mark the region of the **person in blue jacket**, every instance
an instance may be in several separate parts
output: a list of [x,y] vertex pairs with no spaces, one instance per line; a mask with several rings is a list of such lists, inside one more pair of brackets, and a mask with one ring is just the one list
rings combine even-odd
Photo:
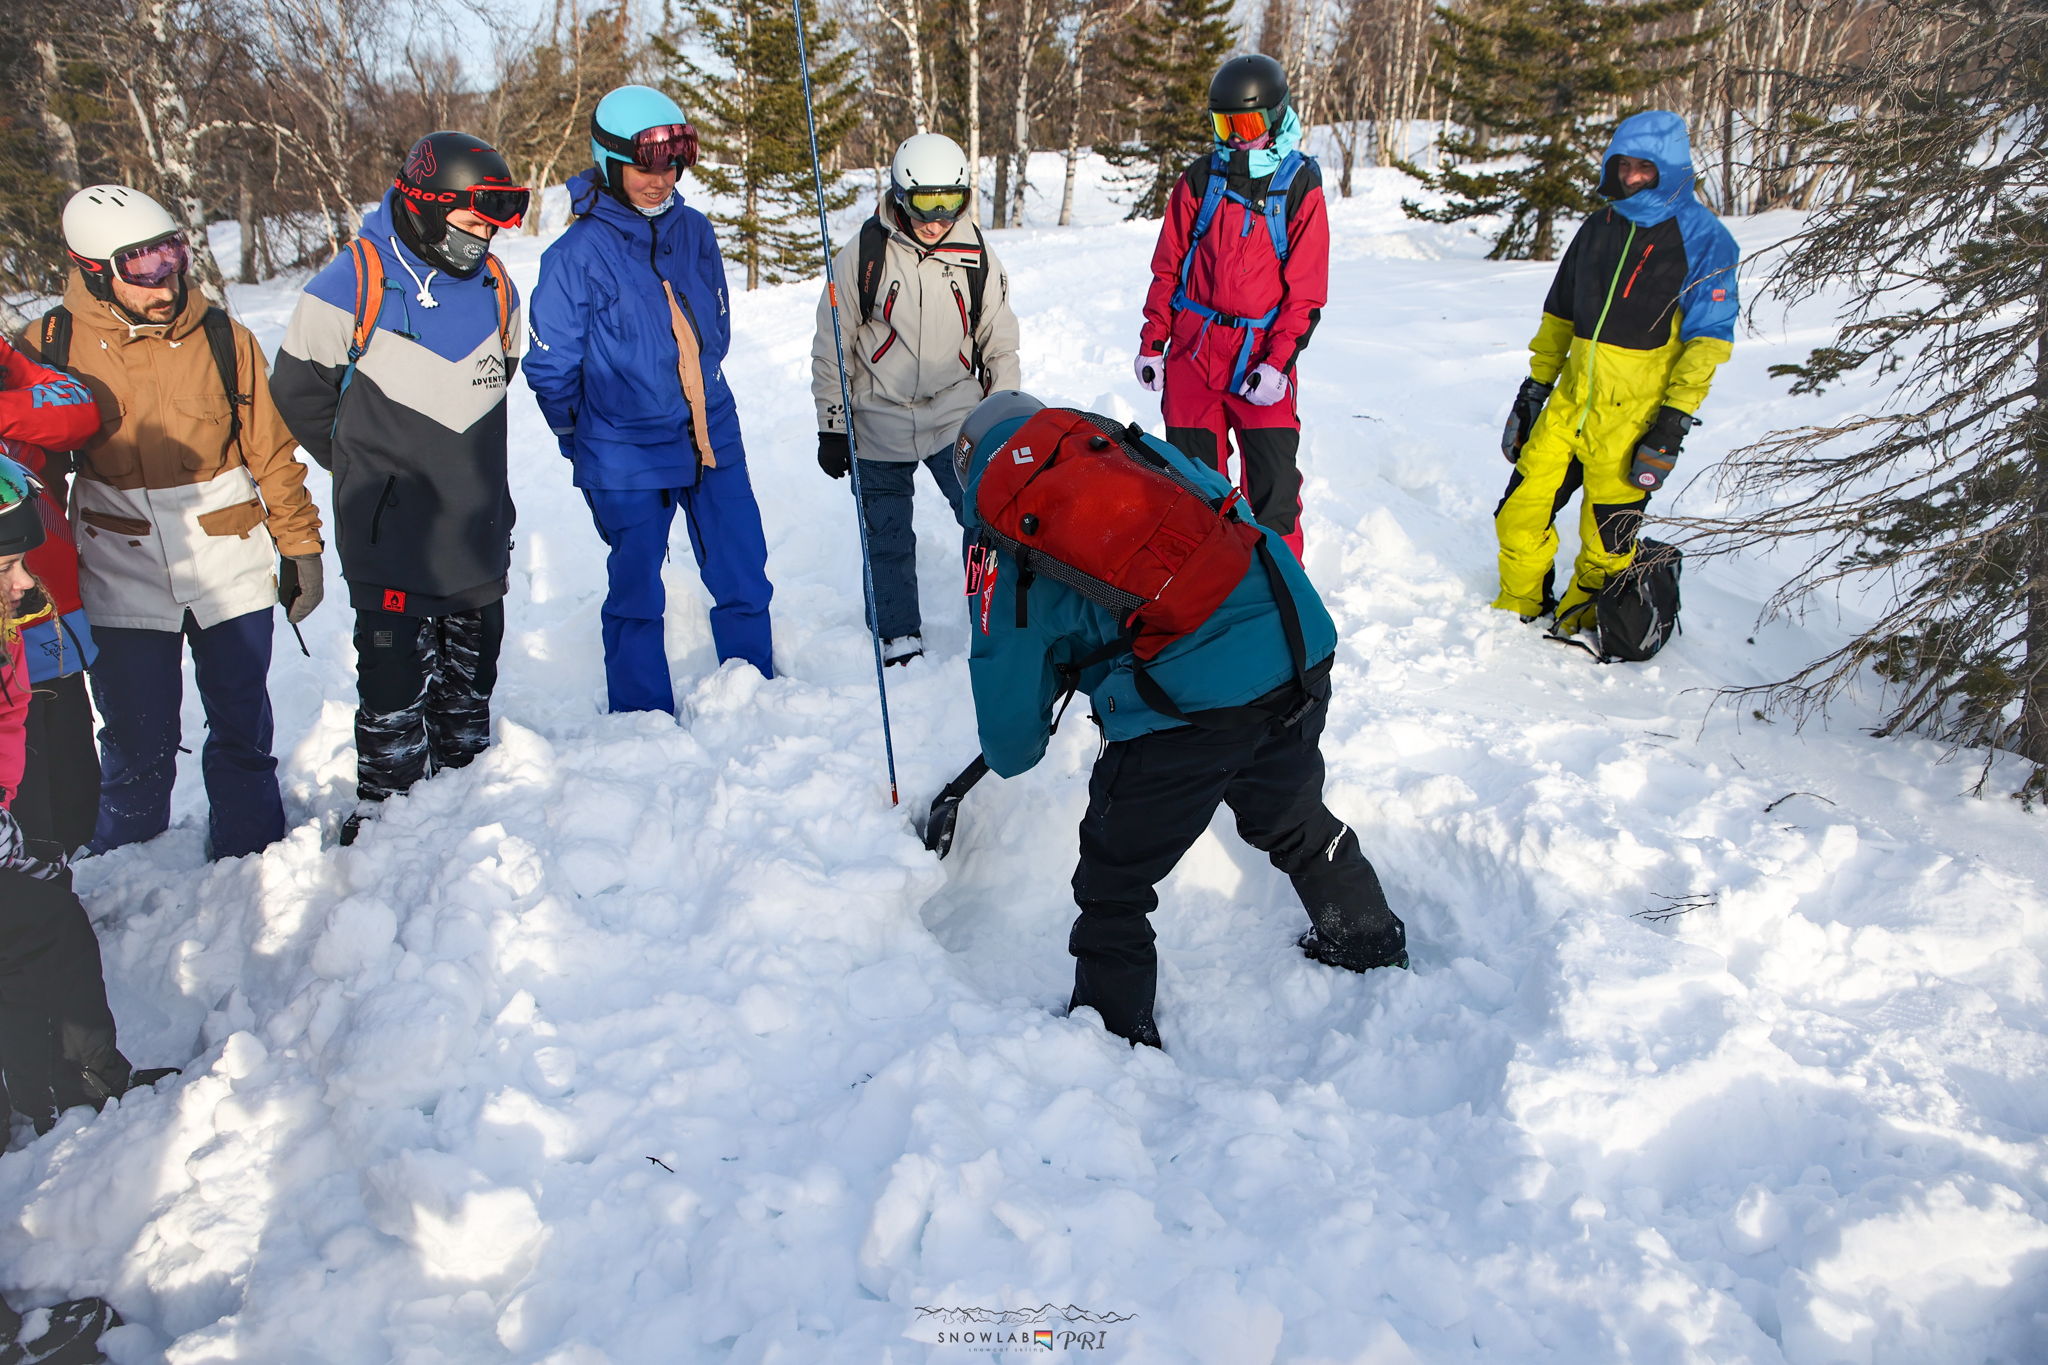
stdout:
[[607,93],[592,116],[593,167],[570,181],[571,209],[580,217],[545,254],[531,304],[532,341],[524,371],[608,548],[609,590],[601,613],[610,710],[676,710],[664,639],[665,596],[661,576],[675,512],[682,511],[705,588],[714,600],[709,619],[720,660],[740,659],[773,677],[765,538],[748,476],[736,404],[721,367],[731,339],[724,264],[708,218],[681,202],[677,174],[697,160],[697,135],[674,100],[646,86],[628,85]]
[[[1241,836],[1289,876],[1311,919],[1297,945],[1316,961],[1355,971],[1407,964],[1404,924],[1392,911],[1354,833],[1323,804],[1324,761],[1319,746],[1329,700],[1335,626],[1299,564],[1276,531],[1260,527],[1267,549],[1221,605],[1196,629],[1168,645],[1144,669],[1179,716],[1148,704],[1129,652],[1115,652],[1123,627],[1116,614],[1045,572],[1024,578],[1009,553],[983,541],[995,567],[982,596],[970,598],[970,674],[982,752],[991,771],[1006,778],[1027,771],[1041,759],[1064,699],[1076,689],[1089,695],[1105,744],[1092,773],[1073,886],[1079,912],[1068,943],[1076,964],[1071,1008],[1094,1007],[1109,1031],[1135,1044],[1161,1045],[1155,1018],[1156,952],[1148,915],[1157,905],[1156,887],[1207,827],[1219,803],[1230,805]],[[1026,393],[991,394],[967,419],[956,447],[971,535],[984,529],[977,502],[982,471],[1042,403]],[[1233,491],[1226,477],[1147,434],[1143,442],[1185,480],[1220,502]],[[1275,573],[1298,618],[1303,657],[1296,659],[1275,590]],[[1241,500],[1231,514],[1256,525]]]

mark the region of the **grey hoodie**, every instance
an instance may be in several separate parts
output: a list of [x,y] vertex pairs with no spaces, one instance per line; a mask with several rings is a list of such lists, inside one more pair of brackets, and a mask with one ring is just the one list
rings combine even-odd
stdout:
[[[859,244],[857,232],[834,259],[855,421],[856,451],[861,459],[903,462],[923,459],[950,447],[966,417],[989,391],[1020,387],[1017,320],[1009,305],[1007,275],[968,217],[961,218],[938,244],[926,249],[885,214],[890,229],[871,322],[860,324],[857,282]],[[813,349],[813,389],[819,431],[845,431],[828,296],[821,290]],[[978,332],[987,383],[970,371],[974,348],[964,323],[971,304],[968,269],[985,257],[988,271]]]

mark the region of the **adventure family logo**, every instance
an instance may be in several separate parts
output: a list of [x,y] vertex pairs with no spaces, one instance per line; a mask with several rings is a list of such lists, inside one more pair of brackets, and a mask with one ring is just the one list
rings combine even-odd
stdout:
[[1004,1310],[970,1307],[918,1307],[912,1333],[920,1340],[939,1346],[956,1346],[975,1353],[998,1355],[1054,1353],[1066,1351],[1107,1351],[1114,1327],[1134,1320],[1136,1315],[1093,1311],[1070,1305],[1060,1308],[1047,1303],[1035,1308]]
[[506,365],[496,355],[485,355],[476,361],[476,374],[472,381],[472,387],[503,388],[506,384]]

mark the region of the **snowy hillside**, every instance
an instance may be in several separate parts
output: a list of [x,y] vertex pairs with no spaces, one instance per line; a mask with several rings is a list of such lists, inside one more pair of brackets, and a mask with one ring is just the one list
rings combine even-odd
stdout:
[[[919,498],[927,658],[890,676],[905,807],[888,806],[849,490],[818,472],[807,378],[814,286],[736,294],[735,384],[770,543],[780,679],[715,670],[693,568],[678,534],[669,642],[687,720],[602,714],[602,548],[523,384],[512,394],[518,537],[494,749],[393,804],[353,849],[331,847],[353,793],[351,617],[337,598],[306,623],[310,660],[283,634],[272,679],[291,837],[259,858],[204,864],[197,757],[185,759],[172,833],[80,868],[129,1056],[186,1074],[0,1159],[0,1265],[16,1302],[100,1293],[131,1320],[108,1345],[117,1362],[402,1365],[961,1362],[1003,1349],[1144,1365],[1730,1362],[1974,1365],[2048,1360],[2048,903],[2041,816],[1964,794],[1977,773],[1929,744],[1868,739],[1855,704],[1802,733],[1711,703],[1714,687],[1774,677],[1840,638],[1835,619],[1755,629],[1756,605],[1783,577],[1758,561],[1701,565],[1686,580],[1685,634],[1651,665],[1603,668],[1491,609],[1499,422],[1522,368],[1551,267],[1486,262],[1480,237],[1402,219],[1399,179],[1372,172],[1334,211],[1333,301],[1303,363],[1308,567],[1340,624],[1328,800],[1356,829],[1409,928],[1414,972],[1348,976],[1302,959],[1292,890],[1221,821],[1161,890],[1161,1055],[1064,1017],[1071,872],[1093,734],[1070,722],[1037,772],[972,792],[946,863],[921,850],[908,819],[975,750],[953,532],[936,496]],[[1081,227],[996,233],[1023,325],[1025,382],[1044,397],[1157,424],[1128,370],[1155,226],[1127,223],[1091,184]],[[1793,400],[1765,372],[1826,335],[1826,310],[1764,311],[1714,389],[1679,480],[1765,429],[1862,403],[1866,393]],[[292,281],[237,292],[236,311],[274,348],[294,297]],[[506,256],[530,287],[543,243],[515,239]],[[1773,241],[1783,221],[1732,224],[1747,249]],[[1052,1320],[994,1326],[1001,1311],[1048,1306]]]

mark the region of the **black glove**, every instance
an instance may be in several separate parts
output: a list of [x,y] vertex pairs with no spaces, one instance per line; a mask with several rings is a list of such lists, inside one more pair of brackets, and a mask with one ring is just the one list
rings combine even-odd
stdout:
[[849,438],[845,432],[818,432],[818,463],[823,472],[835,479],[845,478],[850,471],[851,453]]
[[1532,378],[1525,378],[1516,395],[1502,433],[1501,448],[1504,458],[1511,463],[1516,462],[1553,387]]
[[1679,455],[1684,435],[1693,426],[1700,425],[1697,418],[1665,405],[1638,442],[1629,474],[1630,484],[1647,492],[1657,490],[1669,475]]
[[303,556],[284,556],[280,558],[278,573],[279,601],[285,608],[288,624],[296,625],[303,621],[324,598],[323,566],[319,554]]

